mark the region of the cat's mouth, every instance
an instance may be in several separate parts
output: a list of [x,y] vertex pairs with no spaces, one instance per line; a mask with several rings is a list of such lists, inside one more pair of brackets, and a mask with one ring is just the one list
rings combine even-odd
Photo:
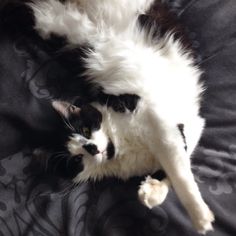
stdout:
[[109,141],[105,149],[106,150],[100,151],[99,150],[96,145],[91,143],[84,145],[83,146],[83,147],[87,153],[97,159],[98,162],[101,162],[106,160],[110,160],[114,158],[115,156],[115,148],[113,143],[110,139]]
[[89,140],[88,140],[80,135],[75,135],[71,137],[69,142],[67,143],[67,147],[72,156],[80,156],[80,158],[86,158],[93,159],[97,162],[99,163],[113,159],[115,156],[116,150],[115,152],[115,147],[111,139],[100,141],[100,144],[98,138],[96,142]]

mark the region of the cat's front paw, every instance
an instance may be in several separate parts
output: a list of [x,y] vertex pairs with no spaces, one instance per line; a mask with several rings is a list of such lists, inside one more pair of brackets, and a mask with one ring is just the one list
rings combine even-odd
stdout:
[[162,204],[166,197],[168,192],[168,185],[165,181],[161,181],[154,179],[153,179],[149,176],[148,176],[145,181],[142,182],[139,188],[138,194],[139,196],[140,201],[146,206],[149,208],[153,208],[155,206]]
[[204,235],[209,231],[213,231],[213,227],[212,224],[215,220],[214,214],[212,212],[206,204],[204,207],[204,211],[203,211],[196,217],[192,217],[192,221],[194,226],[198,232],[199,233]]

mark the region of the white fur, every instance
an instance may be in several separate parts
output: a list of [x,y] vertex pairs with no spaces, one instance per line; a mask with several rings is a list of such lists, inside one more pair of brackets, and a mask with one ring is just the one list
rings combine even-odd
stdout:
[[[89,163],[93,163],[95,165],[102,162],[107,160],[107,156],[106,149],[109,139],[108,141],[107,135],[102,131],[104,130],[100,129],[99,130],[92,133],[92,135],[91,139],[87,139],[84,137],[78,134],[76,134],[70,138],[69,143],[68,141],[67,147],[70,153],[74,156],[81,154],[85,156],[89,162]],[[95,155],[94,156],[87,152],[83,147],[85,145],[90,145],[88,144],[92,144],[96,145],[97,149],[98,149],[99,153]],[[91,166],[91,164],[84,164],[86,165]]]
[[[154,0],[78,0],[63,4],[53,0],[48,0],[32,5],[36,18],[36,27],[43,37],[47,37],[52,33],[67,37],[69,43],[78,45],[86,43],[90,44],[93,48],[86,60],[87,68],[86,74],[91,81],[103,87],[106,93],[118,95],[125,93],[138,94],[141,98],[135,112],[131,113],[120,114],[97,104],[93,104],[103,113],[103,130],[113,142],[117,151],[116,158],[99,164],[91,158],[84,159],[84,170],[75,178],[76,182],[92,178],[96,179],[105,176],[115,176],[126,179],[131,176],[152,173],[161,168],[165,170],[179,198],[187,210],[195,226],[199,232],[204,233],[212,229],[211,223],[214,219],[213,215],[203,200],[191,171],[190,156],[198,142],[204,126],[204,121],[199,115],[199,102],[202,91],[202,86],[199,82],[200,70],[194,66],[193,59],[182,47],[180,42],[173,39],[171,33],[161,40],[155,41],[137,26],[137,15],[146,11]],[[165,200],[154,200],[159,183],[149,179],[140,188],[139,195],[143,203],[150,207]],[[177,127],[178,123],[184,123],[188,152],[184,150],[183,140]],[[72,137],[71,142],[75,146],[71,149],[76,149],[76,139]]]

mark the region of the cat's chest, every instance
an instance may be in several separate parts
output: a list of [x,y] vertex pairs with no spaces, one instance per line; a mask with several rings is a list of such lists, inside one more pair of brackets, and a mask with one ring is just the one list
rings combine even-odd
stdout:
[[115,176],[119,178],[126,179],[132,176],[140,176],[146,174],[150,174],[160,169],[160,166],[157,158],[154,157],[150,151],[147,144],[148,140],[145,136],[143,132],[144,129],[140,126],[140,118],[139,113],[136,109],[132,112],[129,111],[122,113],[114,111],[112,108],[108,108],[103,106],[96,106],[101,111],[103,115],[103,119],[101,127],[115,146],[115,154],[113,158],[108,160],[105,160],[101,163],[97,163],[91,159],[84,160],[84,168],[77,178],[80,180],[85,180],[88,178],[101,178],[105,176]]
[[[101,179],[106,176],[109,177],[114,176],[112,177],[117,177],[124,180],[134,176],[141,176],[149,174],[152,174],[161,169],[160,165],[157,158],[156,158],[150,153],[148,148],[144,145],[145,146],[139,146],[138,147],[138,142],[134,143],[130,143],[130,139],[125,139],[118,145],[120,145],[114,158],[110,160],[106,160],[99,164],[95,162],[88,159],[84,161],[83,165],[84,165],[83,171],[75,178],[76,182],[85,180],[90,179]],[[139,145],[143,145],[140,141]]]

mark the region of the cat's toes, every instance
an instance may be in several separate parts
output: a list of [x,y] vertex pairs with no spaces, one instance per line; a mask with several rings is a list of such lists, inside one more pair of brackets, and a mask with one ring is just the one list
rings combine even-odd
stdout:
[[206,205],[206,209],[202,217],[198,217],[198,219],[193,219],[193,223],[198,232],[199,233],[204,235],[209,231],[213,231],[213,227],[212,224],[215,220],[214,215],[210,209]]
[[138,193],[140,201],[149,208],[153,208],[155,206],[162,204],[166,197],[168,192],[168,187],[167,183],[163,181],[159,181],[150,177],[147,177],[146,180],[141,183]]

